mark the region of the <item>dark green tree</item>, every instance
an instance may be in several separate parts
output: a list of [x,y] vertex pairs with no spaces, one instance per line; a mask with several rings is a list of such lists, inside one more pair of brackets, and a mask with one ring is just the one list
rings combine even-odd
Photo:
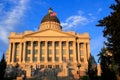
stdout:
[[3,56],[0,62],[0,79],[3,80],[4,80],[4,76],[6,67],[6,63],[5,58],[3,53]]
[[98,54],[99,58],[99,60],[101,67],[101,79],[104,80],[116,80],[116,75],[113,67],[115,66],[112,66],[112,63],[113,61],[111,53],[109,52],[108,51],[106,48],[102,48],[100,53]]
[[97,80],[97,64],[93,56],[91,55],[88,61],[88,73],[90,80]]
[[103,34],[104,32],[104,37],[108,38],[107,39],[107,42],[105,43],[107,47],[108,51],[112,53],[112,56],[115,64],[113,64],[118,66],[117,72],[119,75],[120,77],[120,36],[119,38],[120,34],[120,0],[115,0],[116,3],[111,5],[110,7],[113,11],[106,17],[105,17],[101,20],[99,20],[99,22],[97,26],[103,26],[104,27]]

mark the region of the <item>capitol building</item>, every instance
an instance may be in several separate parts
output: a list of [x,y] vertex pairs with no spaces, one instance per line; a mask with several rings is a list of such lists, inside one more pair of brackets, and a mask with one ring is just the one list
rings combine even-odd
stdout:
[[[88,33],[78,34],[80,33],[75,33],[74,31],[70,31],[66,32],[62,30],[62,27],[59,20],[56,15],[52,10],[51,7],[48,11],[48,12],[42,19],[37,31],[33,32],[34,31],[24,31],[24,33],[21,33],[11,32],[9,38],[8,36],[9,41],[9,45],[8,49],[6,53],[6,57],[7,65],[10,65],[15,66],[17,63],[23,69],[27,71],[31,66],[34,68],[36,68],[36,66],[40,68],[58,68],[63,69],[64,67],[69,68],[67,67],[72,68],[73,72],[73,74],[77,74],[78,66],[76,65],[80,64],[80,75],[85,75],[88,68],[88,60],[90,56],[90,37]],[[28,74],[29,77],[29,71],[27,74]],[[69,66],[67,65],[69,62]],[[66,63],[66,67],[65,65]],[[64,75],[64,72],[63,73]]]

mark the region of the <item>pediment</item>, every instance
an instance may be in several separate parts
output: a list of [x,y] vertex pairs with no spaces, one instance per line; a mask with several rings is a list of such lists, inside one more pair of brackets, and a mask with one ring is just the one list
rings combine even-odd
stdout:
[[51,37],[75,37],[75,35],[72,35],[65,32],[56,30],[50,30],[52,29],[48,30],[34,32],[30,34],[25,35],[25,36],[29,36],[33,37],[38,36],[36,37],[41,36],[43,36],[46,37],[44,36],[48,37],[46,36]]

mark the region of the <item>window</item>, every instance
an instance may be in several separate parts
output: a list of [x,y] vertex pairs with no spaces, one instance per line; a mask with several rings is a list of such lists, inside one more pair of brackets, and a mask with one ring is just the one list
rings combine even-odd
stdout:
[[33,57],[33,61],[37,62],[35,61],[37,61],[37,57]]
[[66,61],[66,57],[63,57],[62,59],[65,63]]
[[55,68],[59,68],[59,65],[55,65]]
[[33,53],[36,54],[38,53],[38,50],[33,50]]
[[80,43],[79,46],[81,48],[83,48],[83,43]]
[[66,53],[66,50],[64,48],[62,51],[63,55],[67,54]]
[[26,60],[27,61],[29,62],[30,61],[30,57],[27,57]]
[[72,41],[70,42],[69,43],[70,48],[72,45],[73,47],[73,42]]
[[17,57],[19,55],[19,51],[17,49],[15,53],[16,55]]
[[41,56],[40,61],[44,61],[44,57],[42,57]]
[[80,50],[80,54],[82,57],[83,53],[83,52],[84,51]]
[[26,50],[26,53],[29,54],[31,53],[31,50]]
[[45,52],[44,48],[43,50],[42,48],[40,51],[41,54],[44,54]]
[[48,51],[48,54],[52,54],[52,50],[50,48]]
[[52,68],[52,65],[48,65],[48,68]]
[[16,43],[16,48],[19,48],[19,43]]
[[44,68],[44,65],[40,65],[40,68]]
[[59,46],[59,42],[55,42],[55,47],[58,47]]
[[42,47],[45,46],[45,42],[41,42],[41,45]]
[[48,61],[52,61],[52,57],[48,57]]
[[29,41],[27,41],[26,44],[27,48],[29,46],[31,46],[31,42]]
[[59,61],[59,57],[55,57],[55,61]]
[[73,57],[70,57],[69,60],[72,61],[73,61]]
[[38,46],[38,42],[36,40],[33,44],[34,46]]
[[55,49],[55,54],[59,54],[59,50],[57,49]]
[[69,54],[73,54],[73,50],[71,48],[69,51]]
[[52,47],[52,42],[50,40],[48,43],[49,48],[51,45]]
[[66,42],[62,42],[62,45],[63,47],[66,46]]

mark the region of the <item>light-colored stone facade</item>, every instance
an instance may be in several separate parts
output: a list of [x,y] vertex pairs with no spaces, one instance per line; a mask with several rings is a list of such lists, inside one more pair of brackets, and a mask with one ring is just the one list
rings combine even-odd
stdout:
[[52,21],[47,21],[42,23],[41,23],[39,27],[39,30],[35,32],[31,31],[26,31],[23,33],[19,33],[11,32],[9,38],[9,47],[6,53],[6,57],[7,65],[11,65],[15,66],[17,63],[24,69],[26,69],[28,67],[33,66],[34,69],[37,65],[37,67],[41,67],[46,68],[44,67],[57,68],[55,67],[63,68],[64,64],[64,62],[68,63],[68,62],[70,63],[70,67],[74,69],[73,73],[76,73],[77,69],[78,71],[77,64],[78,63],[82,64],[81,65],[80,70],[81,74],[85,74],[85,73],[88,68],[88,64],[87,60],[89,59],[90,55],[90,38],[88,33],[78,34],[72,31],[66,32],[62,31],[60,24],[60,23]]

